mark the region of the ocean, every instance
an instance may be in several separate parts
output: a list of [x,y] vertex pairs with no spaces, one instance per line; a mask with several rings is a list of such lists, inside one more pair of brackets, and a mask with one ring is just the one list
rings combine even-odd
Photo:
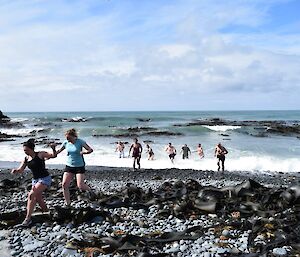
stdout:
[[[24,157],[21,143],[27,140],[31,136],[37,139],[48,137],[60,142],[64,141],[64,134],[67,129],[74,128],[78,131],[79,137],[85,140],[94,150],[93,154],[85,155],[86,165],[94,166],[132,167],[132,159],[128,157],[128,151],[134,137],[136,133],[144,149],[141,162],[142,168],[151,168],[160,169],[173,167],[184,169],[188,168],[200,170],[216,170],[217,166],[213,150],[219,141],[226,147],[229,153],[226,157],[225,169],[229,171],[300,172],[300,140],[294,135],[289,136],[273,133],[266,136],[258,136],[258,131],[269,129],[255,126],[237,126],[233,124],[227,125],[187,125],[192,122],[213,119],[223,119],[229,121],[283,121],[289,124],[300,124],[300,111],[184,111],[180,112],[34,112],[4,113],[14,121],[20,122],[24,126],[9,128],[0,128],[1,133],[22,135],[14,141],[0,142],[0,168],[16,166]],[[171,163],[165,150],[166,145],[170,142],[178,149],[174,164]],[[48,167],[62,166],[65,162],[66,152],[62,152],[58,157],[47,161]],[[115,152],[116,144],[118,140],[126,142],[125,152],[127,158],[119,158],[118,153]],[[183,144],[187,144],[193,153],[187,161],[181,158],[180,150]],[[149,143],[153,149],[156,158],[152,161],[148,161],[144,141]],[[195,151],[199,142],[203,145],[205,157],[201,160]],[[151,132],[169,132],[173,135],[157,135]],[[51,150],[43,145],[37,145],[37,150]]]

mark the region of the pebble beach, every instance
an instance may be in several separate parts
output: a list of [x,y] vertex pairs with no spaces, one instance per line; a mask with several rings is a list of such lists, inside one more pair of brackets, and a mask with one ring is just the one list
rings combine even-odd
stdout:
[[[52,187],[44,194],[49,208],[49,213],[41,213],[37,208],[33,217],[33,224],[29,227],[18,227],[18,223],[22,221],[26,208],[27,189],[30,184],[30,174],[18,177],[10,174],[8,169],[2,169],[0,173],[1,189],[0,203],[1,213],[0,217],[1,227],[1,257],[16,256],[29,257],[48,256],[79,256],[207,256],[299,256],[297,236],[299,223],[298,207],[299,197],[298,186],[300,178],[299,173],[282,173],[229,172],[171,169],[158,170],[152,169],[142,169],[137,171],[127,168],[99,167],[88,167],[86,175],[87,183],[93,188],[94,196],[72,189],[72,203],[70,209],[64,209],[60,182],[63,171],[58,169],[49,170],[53,180]],[[283,239],[289,226],[296,230],[294,237]],[[266,201],[263,197],[266,193],[276,197]],[[283,222],[282,217],[286,218],[288,222]]]

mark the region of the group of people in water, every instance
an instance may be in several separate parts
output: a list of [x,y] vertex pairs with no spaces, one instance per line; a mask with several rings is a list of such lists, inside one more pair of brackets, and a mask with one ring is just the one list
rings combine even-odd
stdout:
[[[69,188],[72,180],[76,176],[77,186],[79,190],[88,192],[89,196],[94,194],[89,186],[85,182],[85,166],[84,155],[92,153],[93,149],[83,140],[79,138],[75,129],[70,129],[65,134],[66,139],[62,144],[59,150],[56,150],[56,144],[54,143],[49,145],[52,150],[51,152],[43,151],[35,151],[35,146],[34,139],[30,139],[23,144],[23,149],[26,156],[18,168],[12,169],[11,173],[14,174],[23,173],[27,166],[32,172],[32,187],[28,194],[27,205],[27,211],[26,216],[21,225],[24,226],[29,226],[32,222],[31,217],[37,203],[43,212],[49,211],[43,197],[43,193],[47,188],[51,186],[51,177],[45,166],[45,161],[52,158],[56,158],[58,154],[65,150],[67,151],[67,158],[62,181],[62,189],[66,208],[71,205]],[[129,156],[132,156],[133,160],[133,169],[136,170],[141,168],[140,162],[143,149],[137,138],[135,138],[129,149]],[[225,156],[228,152],[224,146],[223,147],[220,142],[215,149],[215,155],[218,159],[218,172],[222,167],[222,171],[224,171]],[[176,149],[170,142],[165,149],[172,163],[177,153]],[[181,149],[182,159],[188,159],[191,152],[190,148],[185,144]],[[124,150],[125,150],[125,146],[123,142],[118,142],[116,149],[119,153],[120,158],[125,157]],[[146,152],[148,156],[148,160],[154,160],[154,153],[149,144],[146,144]],[[200,158],[204,158],[204,152],[200,143],[197,147],[197,152]]]
[[[131,144],[128,157],[130,154],[133,158],[133,167],[135,171],[137,165],[140,170],[140,162],[143,149],[141,145],[136,137],[133,144]],[[218,160],[217,164],[219,172],[222,167],[222,172],[225,169],[224,164],[225,160],[225,156],[228,152],[226,148],[220,143],[218,143],[215,148],[215,156]],[[172,163],[174,163],[175,156],[177,155],[177,151],[175,147],[170,142],[165,149]],[[182,156],[182,159],[189,159],[189,157],[192,152],[188,146],[185,143],[181,148],[180,152]],[[119,141],[115,151],[119,153],[119,158],[125,158],[125,145],[123,141]],[[154,152],[150,145],[146,143],[146,152],[148,155],[148,160],[154,160]],[[200,142],[197,147],[196,151],[200,159],[204,158],[204,151]]]

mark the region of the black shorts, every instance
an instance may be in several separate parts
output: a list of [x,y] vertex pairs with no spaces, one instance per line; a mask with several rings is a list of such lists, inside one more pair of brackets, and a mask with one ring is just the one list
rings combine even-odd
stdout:
[[169,154],[169,158],[172,159],[177,155],[174,153],[171,154]]
[[74,174],[84,174],[85,172],[85,166],[79,167],[74,167],[66,166],[64,172],[66,172]]
[[217,157],[219,160],[223,162],[224,160],[225,162],[225,155],[217,155]]

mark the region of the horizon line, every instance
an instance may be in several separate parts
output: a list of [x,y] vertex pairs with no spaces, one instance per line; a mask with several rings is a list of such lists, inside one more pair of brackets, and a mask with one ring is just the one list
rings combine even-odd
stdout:
[[124,110],[120,111],[110,110],[100,110],[82,111],[78,110],[72,111],[67,110],[63,111],[2,111],[3,114],[8,113],[46,113],[44,112],[51,113],[63,113],[65,112],[74,113],[83,112],[81,113],[98,112],[238,112],[242,111],[246,112],[255,111],[300,111],[300,109],[239,109],[241,110],[224,109],[223,110],[217,109],[207,110],[209,109],[205,110]]

